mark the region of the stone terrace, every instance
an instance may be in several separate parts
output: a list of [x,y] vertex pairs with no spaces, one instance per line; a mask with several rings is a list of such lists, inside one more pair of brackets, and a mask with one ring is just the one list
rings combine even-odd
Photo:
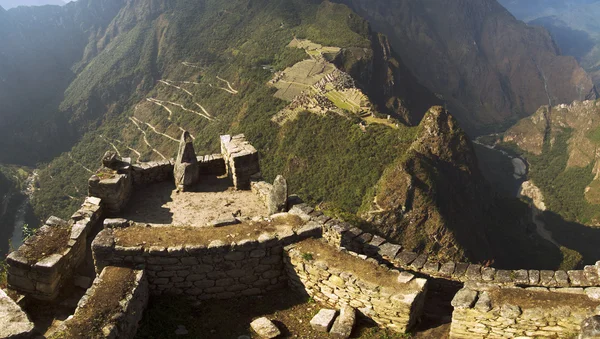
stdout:
[[[450,338],[510,338],[515,336],[572,338],[579,331],[582,339],[599,338],[600,323],[600,263],[574,271],[501,270],[470,263],[439,262],[432,256],[410,252],[397,245],[326,215],[305,204],[290,204],[285,178],[278,176],[272,185],[260,179],[257,151],[242,136],[221,136],[223,155],[196,156],[190,137],[183,133],[177,159],[136,165],[107,151],[102,166],[89,180],[89,196],[80,209],[68,221],[51,217],[42,229],[8,257],[8,281],[15,304],[0,293],[0,315],[0,328],[9,329],[11,337],[38,338],[40,334],[61,338],[61,333],[86,332],[87,319],[99,319],[95,326],[101,338],[134,338],[148,295],[177,295],[196,302],[208,299],[227,299],[250,295],[267,295],[278,289],[293,289],[336,308],[355,308],[376,323],[402,333],[409,331],[422,319],[423,309],[437,302],[431,295],[444,286],[453,287],[452,314]],[[50,314],[73,298],[80,307],[71,309],[69,320],[50,326],[41,325],[33,299],[43,300],[43,306]],[[88,277],[76,275],[84,266],[91,268],[92,253],[94,266]],[[120,292],[109,298],[111,286],[120,286]],[[73,286],[80,286],[88,291],[77,296]],[[89,307],[96,303],[105,307]]]
[[241,220],[268,217],[266,206],[257,195],[249,191],[239,191],[234,189],[229,178],[220,178],[213,176],[204,176],[200,178],[201,183],[197,184],[184,192],[178,191],[172,183],[168,182],[161,183],[142,188],[134,192],[129,205],[120,213],[116,214],[116,216],[140,223],[156,225],[194,226],[200,227],[207,226],[227,220],[231,220],[234,214]]

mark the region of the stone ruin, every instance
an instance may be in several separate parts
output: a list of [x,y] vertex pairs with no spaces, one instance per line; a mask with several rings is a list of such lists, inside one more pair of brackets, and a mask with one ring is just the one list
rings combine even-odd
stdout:
[[[439,262],[426,254],[413,253],[380,237],[328,216],[307,205],[289,200],[287,182],[279,175],[272,184],[261,180],[257,152],[242,136],[221,136],[222,154],[196,156],[188,135],[183,133],[177,159],[157,162],[133,164],[109,151],[103,159],[103,166],[89,179],[89,196],[78,211],[67,221],[53,217],[18,249],[7,256],[8,280],[12,298],[0,290],[0,336],[8,338],[36,338],[42,335],[24,310],[31,300],[42,300],[53,305],[61,302],[81,277],[77,277],[83,265],[91,264],[95,273],[92,284],[77,283],[87,289],[74,312],[49,338],[89,337],[110,338],[133,338],[149,298],[160,295],[179,295],[191,300],[226,299],[243,296],[264,295],[279,289],[290,289],[309,296],[332,309],[311,321],[311,325],[337,337],[347,337],[356,315],[367,317],[381,326],[402,333],[410,331],[420,319],[428,302],[427,295],[430,287],[453,286],[457,292],[452,301],[453,308],[450,338],[559,337],[570,338],[579,333],[581,338],[597,338],[600,332],[600,262],[574,271],[502,270],[469,263]],[[218,176],[228,175],[236,189],[250,190],[262,199],[270,214],[258,233],[251,233],[243,222],[220,227],[188,227],[168,226],[176,242],[161,236],[165,226],[140,225],[128,220],[113,219],[126,206],[134,191],[160,182],[173,181],[178,189],[191,190],[207,175]],[[251,326],[258,331],[277,332],[268,319],[258,318]],[[334,322],[335,309],[343,310]],[[245,234],[237,239],[231,234]],[[135,241],[136,237],[143,237],[143,242]]]

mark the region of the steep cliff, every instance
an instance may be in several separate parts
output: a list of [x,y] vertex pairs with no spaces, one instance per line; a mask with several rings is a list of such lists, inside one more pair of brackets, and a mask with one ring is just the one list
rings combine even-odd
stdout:
[[531,27],[517,20],[496,1],[478,0],[430,0],[418,1],[402,0],[398,1],[386,0],[338,0],[348,5],[372,24],[374,28],[388,36],[392,46],[420,81],[433,92],[438,93],[448,102],[459,122],[470,133],[478,133],[503,130],[519,119],[533,113],[540,106],[549,102],[556,104],[592,98],[596,98],[597,94],[590,78],[572,57],[562,56],[547,31],[538,27]]
[[77,138],[77,130],[85,127],[71,124],[69,115],[59,109],[59,105],[62,100],[66,89],[76,76],[73,70],[75,64],[81,60],[82,51],[88,42],[88,38],[107,25],[123,3],[123,0],[104,0],[96,1],[85,0],[65,6],[21,7],[0,13],[0,39],[3,43],[0,47],[0,100],[3,104],[0,108],[0,162],[33,165],[41,161],[48,161],[61,152],[69,148]]
[[600,225],[600,179],[600,155],[598,151],[600,139],[600,104],[595,101],[586,101],[552,107],[543,106],[532,116],[522,120],[506,132],[503,137],[503,142],[515,145],[517,149],[525,153],[531,165],[531,176],[535,184],[541,188],[548,203],[550,210],[561,215],[568,220],[594,225]]
[[486,206],[490,199],[484,191],[484,181],[479,171],[471,142],[452,116],[441,107],[434,107],[428,111],[420,125],[418,135],[405,156],[399,159],[385,171],[377,186],[372,203],[362,214],[363,218],[374,224],[383,234],[397,241],[407,248],[430,253],[434,252],[444,259],[454,259],[466,257],[480,260],[493,257],[484,227],[481,223]]
[[[68,68],[69,76],[48,95],[62,126],[73,136],[65,152],[40,169],[39,187],[32,200],[36,213],[43,218],[52,214],[64,217],[71,215],[87,192],[86,183],[107,148],[136,161],[167,159],[176,154],[179,137],[184,129],[194,138],[194,147],[200,155],[217,152],[220,134],[244,133],[260,152],[261,170],[267,181],[282,173],[288,181],[290,191],[330,213],[356,220],[358,211],[373,202],[375,186],[389,213],[372,219],[379,232],[406,241],[407,246],[424,251],[440,249],[441,257],[480,260],[494,258],[487,246],[484,214],[489,203],[482,192],[483,185],[468,138],[443,109],[437,108],[416,128],[425,112],[441,100],[424,87],[394,53],[386,37],[375,32],[367,22],[344,5],[324,1],[284,0],[231,0],[176,1],[106,0],[99,2],[79,2],[63,7],[49,21],[73,11],[94,18],[94,8],[106,14],[105,21],[92,21],[74,36],[76,56],[58,57],[62,71]],[[305,107],[293,118],[277,124],[273,119],[285,109],[296,104]],[[39,60],[41,70],[52,69],[42,56],[55,52],[47,45],[41,54],[29,55],[28,67]],[[416,190],[403,183],[407,173],[414,178]],[[34,114],[43,112],[40,106],[30,103]],[[40,126],[53,126],[48,120],[40,119]],[[405,217],[399,212],[408,205],[410,209]],[[7,83],[14,83],[15,75],[9,73]],[[21,85],[16,93],[26,93],[27,87]],[[11,104],[21,108],[18,95]],[[31,31],[34,40],[44,37]],[[397,228],[397,220],[405,230]]]

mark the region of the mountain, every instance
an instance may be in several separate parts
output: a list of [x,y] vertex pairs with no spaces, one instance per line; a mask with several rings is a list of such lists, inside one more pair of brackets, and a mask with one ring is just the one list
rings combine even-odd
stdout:
[[20,6],[32,6],[53,5],[64,5],[66,2],[62,0],[0,0],[0,7],[8,10],[9,9]]
[[0,163],[9,163],[34,166],[37,162],[48,161],[70,147],[76,140],[78,130],[85,130],[85,124],[75,124],[71,117],[58,107],[63,98],[64,92],[76,75],[77,62],[83,65],[82,57],[87,45],[91,44],[97,30],[103,30],[118,11],[121,1],[111,0],[90,1],[86,0],[64,6],[21,7],[0,13],[0,38],[3,42],[0,48],[0,54],[4,56],[0,60],[0,100],[4,103],[0,109],[0,147],[3,151],[0,155]]
[[597,3],[599,0],[498,0],[498,2],[512,13],[518,18],[525,21],[530,21],[538,18],[552,16],[562,12],[569,11],[591,4]]
[[[500,146],[506,148],[511,152],[517,152],[528,161],[530,168],[529,179],[539,190],[544,207],[541,218],[557,243],[568,247],[581,253],[586,261],[594,260],[600,253],[594,243],[600,239],[600,233],[597,228],[600,224],[600,157],[597,151],[600,144],[600,101],[576,102],[569,105],[543,106],[533,115],[520,121],[506,132],[498,141]],[[589,240],[581,242],[582,237]]]
[[600,1],[596,0],[560,1],[540,0],[535,2],[518,0],[503,0],[499,1],[518,18],[527,22],[531,25],[544,27],[549,31],[563,54],[575,57],[590,75],[596,85],[600,84],[600,25],[596,19],[600,13]]
[[[438,107],[444,103],[422,84],[387,39],[347,6],[326,1],[286,0],[176,0],[83,0],[60,7],[17,8],[0,14],[9,18],[0,31],[16,48],[4,48],[5,61],[20,72],[4,71],[2,84],[12,92],[5,97],[11,109],[0,113],[7,123],[2,149],[15,150],[2,159],[3,163],[40,163],[38,185],[31,202],[38,218],[50,216],[69,217],[87,193],[87,180],[98,166],[105,151],[113,150],[138,162],[174,157],[182,130],[192,133],[198,154],[218,153],[220,134],[244,133],[260,152],[261,170],[267,181],[284,174],[292,192],[328,213],[342,217],[418,251],[436,251],[445,259],[479,261],[494,260],[506,267],[522,266],[523,260],[533,267],[554,267],[561,261],[560,251],[541,251],[547,246],[530,231],[528,208],[494,199],[481,176],[470,140],[447,111]],[[386,212],[373,218],[375,196],[381,202],[387,193],[393,192],[383,206]],[[501,250],[508,240],[527,256],[527,260]],[[402,195],[415,197],[412,206],[403,201]],[[419,184],[416,189],[406,185],[404,179]]]
[[370,22],[375,29],[387,35],[392,46],[421,83],[448,102],[450,109],[464,128],[471,134],[479,134],[506,129],[519,119],[531,114],[544,104],[568,103],[576,99],[596,98],[597,94],[590,78],[572,57],[562,56],[548,32],[538,27],[531,27],[517,20],[496,1],[482,0],[426,0],[420,1],[400,0],[396,1],[388,0],[369,1],[365,0],[340,0]]

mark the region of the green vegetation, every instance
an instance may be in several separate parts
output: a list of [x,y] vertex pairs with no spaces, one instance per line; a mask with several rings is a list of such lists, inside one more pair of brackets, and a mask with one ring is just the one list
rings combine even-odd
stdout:
[[586,137],[592,141],[597,144],[600,144],[600,126],[599,126],[596,128],[591,130],[587,133]]
[[[40,187],[32,202],[36,215],[43,219],[52,214],[66,219],[77,209],[87,192],[87,178],[98,168],[103,153],[114,146],[125,156],[139,157],[130,148],[139,152],[141,161],[161,159],[155,149],[167,158],[175,156],[177,143],[153,132],[145,123],[149,123],[159,131],[176,138],[184,127],[196,136],[195,147],[198,154],[219,152],[219,134],[244,133],[260,152],[262,172],[270,182],[280,173],[288,178],[290,189],[310,202],[351,213],[356,212],[366,191],[376,183],[386,165],[403,153],[414,137],[413,129],[403,128],[396,130],[380,125],[371,125],[365,134],[356,124],[338,116],[321,117],[305,115],[281,128],[271,122],[271,117],[288,104],[274,97],[274,90],[265,85],[273,76],[272,71],[281,70],[307,57],[303,50],[286,47],[295,36],[328,46],[369,48],[370,44],[367,23],[344,6],[328,2],[291,0],[228,1],[206,0],[204,6],[198,6],[196,1],[178,0],[159,17],[143,12],[136,21],[131,18],[133,14],[125,11],[115,21],[137,22],[132,28],[121,33],[85,67],[68,89],[61,107],[73,112],[70,119],[89,130],[71,150],[43,167],[40,173]],[[217,119],[210,121],[171,104],[172,116],[163,108],[145,101],[146,96],[177,103],[198,111],[197,102]],[[199,85],[180,85],[194,96],[157,82],[158,79],[195,82]],[[233,95],[217,88],[223,84],[216,76],[229,80],[240,93]],[[140,126],[152,148],[147,145],[141,132],[128,118],[134,116],[144,122]],[[181,62],[189,62],[197,67],[184,66]]]
[[302,253],[302,256],[303,260],[307,261],[311,261],[315,258],[313,258],[313,254],[311,253]]
[[269,177],[281,172],[288,180],[291,190],[313,204],[322,203],[321,207],[327,209],[337,209],[355,214],[361,205],[366,192],[376,184],[387,165],[391,164],[397,157],[402,156],[415,137],[416,128],[404,127],[398,130],[380,125],[371,125],[366,133],[349,120],[333,114],[322,117],[308,113],[302,113],[294,123],[284,125],[276,143],[274,156],[263,164],[263,172]]
[[583,263],[583,256],[578,252],[574,250],[561,246],[560,249],[563,256],[563,259],[560,266],[559,265],[559,270],[565,270],[565,271],[569,270],[582,269]]
[[8,266],[5,260],[4,259],[0,259],[0,287],[1,289],[5,289],[6,288],[8,283],[7,280],[8,270]]
[[542,154],[538,156],[528,153],[527,158],[531,166],[530,177],[543,193],[545,202],[549,210],[557,213],[567,220],[586,223],[593,217],[600,214],[600,209],[588,203],[584,198],[585,189],[595,177],[592,171],[593,164],[583,168],[567,168],[568,155],[567,142],[573,132],[567,129],[554,133],[554,141],[552,145],[549,140],[545,141]]

